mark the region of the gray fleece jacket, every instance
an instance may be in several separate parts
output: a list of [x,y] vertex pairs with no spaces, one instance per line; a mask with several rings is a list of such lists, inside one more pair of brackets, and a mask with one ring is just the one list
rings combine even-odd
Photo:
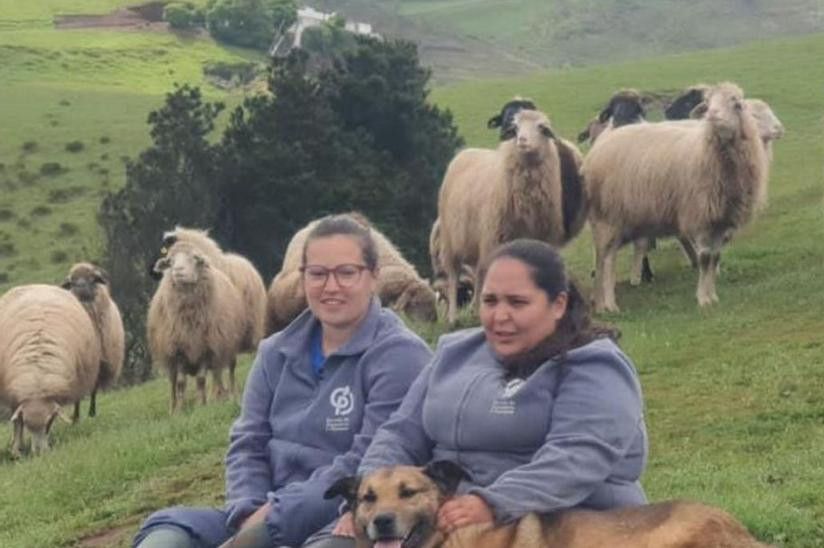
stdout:
[[311,366],[310,340],[319,322],[308,310],[284,330],[262,341],[254,364],[246,382],[241,413],[231,429],[229,450],[226,459],[226,472],[228,527],[233,528],[268,500],[274,507],[265,520],[275,545],[298,545],[337,515],[337,503],[323,498],[324,490],[337,479],[354,474],[375,431],[397,407],[418,374],[431,358],[431,351],[391,310],[381,308],[379,301],[374,298],[367,316],[349,341],[325,360],[323,377],[316,377]]
[[646,464],[648,449],[641,390],[635,367],[615,343],[605,337],[568,352],[565,361],[548,360],[526,379],[504,380],[503,366],[490,349],[480,328],[443,336],[433,360],[416,381],[397,411],[377,432],[360,465],[362,473],[382,467],[403,464],[422,465],[434,460],[451,460],[462,465],[473,479],[460,485],[459,493],[475,493],[487,501],[499,522],[508,522],[531,512],[545,513],[572,507],[603,509],[643,504],[647,501],[639,480]]

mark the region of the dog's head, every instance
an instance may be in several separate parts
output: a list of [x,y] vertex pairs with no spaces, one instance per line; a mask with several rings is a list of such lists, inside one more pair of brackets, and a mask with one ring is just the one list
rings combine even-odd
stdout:
[[329,488],[325,494],[326,499],[341,496],[345,498],[353,514],[358,547],[383,548],[422,548],[431,545],[437,533],[437,511],[443,501],[454,493],[462,479],[469,479],[467,473],[458,465],[449,461],[436,461],[424,468],[401,466],[378,470],[363,477],[349,477],[341,479]]

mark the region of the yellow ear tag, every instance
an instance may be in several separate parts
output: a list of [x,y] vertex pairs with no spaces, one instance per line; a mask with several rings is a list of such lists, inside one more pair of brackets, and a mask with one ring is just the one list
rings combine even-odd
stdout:
[[163,246],[160,251],[161,255],[164,256],[168,253],[168,248],[164,246]]

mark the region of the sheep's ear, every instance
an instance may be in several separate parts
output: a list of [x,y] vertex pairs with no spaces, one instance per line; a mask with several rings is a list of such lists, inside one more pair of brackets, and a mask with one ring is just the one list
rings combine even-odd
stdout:
[[613,110],[614,106],[613,101],[609,101],[611,102],[599,113],[598,120],[602,123],[606,123],[613,114]]
[[500,127],[502,124],[502,116],[499,114],[490,118],[487,123],[487,127],[490,129],[494,129]]
[[153,273],[161,273],[167,269],[171,266],[171,260],[167,257],[162,257],[156,261],[152,269]]
[[95,274],[95,282],[102,284],[109,285],[110,283],[110,277],[107,271],[100,267],[96,267]]
[[343,497],[350,506],[355,504],[357,497],[357,493],[361,480],[360,476],[348,476],[338,480],[324,492],[324,499],[331,499],[339,496]]
[[19,420],[21,423],[23,419],[23,415],[22,404],[17,407],[17,408],[11,417],[9,421],[12,424],[16,424]]
[[707,101],[703,101],[697,105],[690,111],[689,118],[695,119],[699,119],[703,117],[706,113],[708,109],[708,106],[706,102]]
[[68,276],[61,284],[61,288],[68,290],[70,290],[72,286],[71,281],[71,280]]
[[206,263],[206,262],[205,258],[201,255],[197,253],[193,255],[195,262],[198,267],[203,267]]
[[471,478],[464,468],[454,462],[446,460],[440,460],[431,463],[425,467],[423,471],[439,488],[446,497],[454,494],[461,480],[466,480],[470,482]]

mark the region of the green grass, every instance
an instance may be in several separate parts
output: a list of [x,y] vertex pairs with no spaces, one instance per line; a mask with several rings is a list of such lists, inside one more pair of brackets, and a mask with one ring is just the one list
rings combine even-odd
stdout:
[[[657,278],[651,286],[629,288],[626,251],[621,258],[617,296],[624,312],[604,318],[617,324],[624,333],[622,344],[638,366],[645,393],[651,452],[644,483],[652,499],[692,498],[720,505],[738,515],[761,539],[791,548],[824,547],[824,395],[824,275],[824,248],[822,108],[824,34],[616,65],[557,71],[518,79],[490,80],[434,89],[433,100],[451,109],[470,145],[493,145],[497,135],[485,128],[485,120],[515,93],[532,97],[547,111],[560,135],[574,137],[616,88],[631,86],[648,91],[674,91],[697,81],[735,80],[751,95],[768,100],[787,128],[786,137],[776,143],[768,209],[724,251],[718,289],[721,305],[702,312],[695,303],[696,274],[687,268],[675,244],[664,241],[652,257]],[[122,155],[135,156],[148,142],[146,116],[176,80],[203,83],[199,65],[205,60],[243,57],[204,38],[180,38],[160,33],[56,32],[33,24],[64,3],[0,2],[0,177],[0,291],[20,283],[61,280],[70,262],[99,254],[100,239],[93,217],[101,191],[123,184]],[[12,462],[0,451],[0,547],[69,546],[99,532],[114,531],[107,546],[124,545],[140,520],[153,510],[171,504],[219,504],[222,491],[222,460],[236,404],[201,406],[169,419],[167,413],[168,383],[160,379],[135,388],[113,392],[99,399],[100,416],[73,426],[57,425],[54,451],[42,458]],[[574,274],[588,289],[592,248],[586,231],[564,252]],[[445,2],[411,2],[404,8],[434,14]],[[414,327],[432,342],[446,327],[439,325]],[[55,176],[40,175],[41,165],[57,161],[65,170]],[[71,140],[85,144],[78,154],[64,150]],[[5,423],[0,429],[0,439],[9,435]],[[211,98],[223,96],[208,87]],[[464,326],[474,320],[465,313]]]

